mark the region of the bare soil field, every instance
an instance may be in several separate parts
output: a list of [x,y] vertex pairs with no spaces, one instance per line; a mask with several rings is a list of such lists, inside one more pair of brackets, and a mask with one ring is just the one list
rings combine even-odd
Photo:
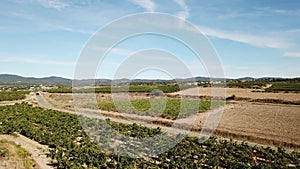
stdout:
[[247,136],[259,139],[262,141],[265,139],[266,143],[272,144],[276,142],[283,142],[287,144],[300,146],[300,106],[296,105],[272,104],[255,103],[243,102],[236,102],[238,103],[231,104],[225,109],[224,113],[218,128],[219,130],[228,132],[234,134],[240,135]]
[[[262,90],[256,89],[252,89],[234,88],[225,88],[226,90],[226,97],[230,97],[230,96],[234,95],[237,97],[243,98],[258,99],[271,99],[289,101],[300,101],[300,93],[283,93],[285,92],[276,93],[262,92]],[[214,90],[216,96],[222,96],[217,92],[225,89],[221,88],[214,88],[206,87],[208,88],[199,87],[197,88],[192,88],[180,91],[181,92],[172,93],[172,95],[182,95],[201,96],[211,96],[212,94],[212,90]]]
[[[300,106],[296,105],[275,104],[259,103],[241,102],[231,102],[225,105],[222,117],[214,134],[228,138],[230,138],[259,143],[267,145],[282,146],[294,149],[300,149]],[[218,108],[206,112],[195,114],[183,119],[178,119],[176,123],[186,126],[190,126],[194,122],[192,126],[192,131],[200,131],[205,121],[210,113],[219,112]],[[172,124],[169,119],[157,119],[157,123],[167,124],[165,125]]]

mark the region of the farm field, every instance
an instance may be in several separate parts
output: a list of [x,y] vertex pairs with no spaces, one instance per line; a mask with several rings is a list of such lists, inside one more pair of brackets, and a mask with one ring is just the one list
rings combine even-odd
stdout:
[[[98,106],[100,110],[105,110],[118,112],[119,111],[123,113],[133,113],[142,115],[155,116],[159,116],[164,118],[173,119],[187,117],[193,114],[206,111],[210,109],[210,101],[200,100],[179,99],[169,98],[165,99],[159,98],[155,98],[150,100],[148,99],[143,99],[133,100],[129,102],[124,101],[110,102],[99,102]],[[164,104],[166,104],[165,106],[164,108]]]
[[[41,93],[48,102],[54,106],[58,108],[70,110],[74,110],[73,99],[73,94],[71,93],[51,93],[43,92]],[[95,94],[97,102],[109,102],[113,101],[111,94],[103,93],[97,93]],[[88,95],[87,96],[90,94],[74,94],[75,96],[77,95],[81,95],[80,99],[81,98],[82,98],[78,104],[79,107],[84,107],[88,104],[94,101],[94,100],[89,99],[92,97],[84,97],[84,95]],[[129,99],[131,100],[142,99],[146,99],[150,97],[146,94],[148,93],[129,93]],[[115,95],[119,98],[116,98],[116,99],[121,101],[125,99],[127,99],[122,95]]]
[[[1,124],[0,132],[4,134],[9,134],[13,132],[17,132],[42,144],[48,145],[51,148],[49,156],[53,159],[53,164],[58,168],[91,168],[95,167],[100,168],[200,168],[207,168],[235,166],[238,168],[252,167],[261,168],[266,168],[270,167],[283,168],[287,167],[296,168],[300,165],[300,154],[297,152],[286,153],[284,149],[280,148],[274,150],[258,146],[251,147],[246,143],[238,143],[234,141],[218,140],[215,138],[211,138],[202,143],[195,137],[185,137],[182,135],[170,135],[161,132],[159,128],[151,129],[135,124],[126,125],[112,122],[106,120],[113,128],[126,136],[130,136],[131,140],[128,145],[137,138],[144,138],[163,133],[163,137],[158,137],[158,140],[154,140],[154,143],[161,142],[162,148],[168,147],[170,142],[176,138],[182,138],[182,141],[174,147],[159,155],[150,155],[154,152],[149,152],[150,156],[146,159],[125,157],[111,153],[95,144],[100,139],[94,138],[94,142],[88,138],[78,121],[77,116],[52,110],[46,110],[23,103],[10,106],[0,106],[0,114]],[[98,128],[91,128],[90,131],[97,131],[104,134],[105,138],[100,140],[114,141],[116,139],[124,139],[113,134],[111,129],[100,126],[105,124],[104,120],[90,120],[82,116],[79,118],[83,121],[82,125],[87,127],[94,126]],[[122,150],[122,144],[111,150]],[[144,148],[139,144],[135,144],[134,147]],[[148,148],[146,151],[152,150]]]
[[[247,98],[251,100],[280,100],[288,102],[293,102],[300,103],[300,93],[292,93],[294,92],[287,93],[281,92],[277,93],[267,92],[251,92],[258,89],[229,88],[226,88],[226,97],[230,97],[230,96],[234,95],[238,98]],[[60,108],[64,108],[74,110],[72,100],[73,102],[72,93],[42,93],[48,101],[55,106]],[[211,96],[211,88],[207,87],[207,88],[200,87],[196,88],[192,88],[183,90],[182,91],[168,94],[170,96],[184,95],[197,96],[197,95],[202,96]],[[98,102],[108,102],[112,101],[111,95],[103,93],[96,93],[96,98]],[[145,93],[129,93],[129,99],[133,100],[138,99],[145,99],[150,97]],[[91,102],[91,100],[82,100],[82,107],[86,104]],[[214,88],[217,90],[220,88]],[[120,95],[120,101],[122,99]]]
[[134,85],[126,86],[122,85],[124,86],[118,86],[114,87],[108,86],[99,86],[94,88],[90,88],[74,89],[73,91],[71,87],[66,87],[54,89],[45,90],[48,92],[51,93],[93,93],[110,93],[129,92],[151,92],[152,90],[157,89],[165,93],[170,93],[174,92],[188,88],[194,87],[195,86],[187,85],[141,85]]
[[[32,92],[23,100],[11,101],[17,103],[24,101],[33,103],[34,107],[25,103],[0,107],[2,114],[0,118],[1,125],[0,130],[2,134],[9,134],[13,132],[18,132],[25,136],[42,144],[49,146],[51,150],[49,156],[57,168],[71,168],[75,166],[85,167],[90,166],[112,168],[155,168],[184,166],[188,168],[203,168],[216,166],[225,167],[231,165],[242,167],[249,166],[263,168],[270,166],[285,167],[290,166],[291,168],[299,166],[299,153],[288,154],[278,146],[287,148],[289,152],[293,150],[299,151],[300,145],[300,123],[300,106],[291,104],[263,103],[256,99],[277,99],[295,102],[299,101],[299,93],[280,93],[251,92],[254,89],[228,88],[226,98],[234,95],[238,98],[249,98],[257,101],[245,100],[240,101],[236,99],[228,101],[225,106],[222,118],[215,132],[215,136],[234,139],[235,140],[246,141],[246,143],[211,138],[205,142],[200,144],[193,135],[200,130],[208,114],[210,101],[193,98],[189,100],[194,103],[199,102],[200,113],[189,113],[177,120],[181,126],[189,126],[190,121],[197,120],[192,128],[193,133],[173,148],[158,156],[147,156],[147,160],[122,157],[109,153],[115,151],[111,146],[108,152],[98,147],[96,143],[107,145],[103,140],[128,139],[124,137],[111,135],[110,130],[103,126],[105,121],[80,116],[81,124],[79,126],[77,116],[55,110],[46,110],[40,108],[38,97],[43,97],[49,104],[58,109],[63,110],[74,111],[72,93],[53,93],[41,92],[37,95]],[[159,134],[165,134],[164,140],[156,140],[156,142],[172,142],[175,137],[174,133],[165,133],[167,127],[176,117],[176,110],[167,106],[170,104],[177,109],[180,104],[179,92],[166,94],[167,100],[166,110],[175,113],[171,116],[162,111],[158,120],[164,121],[167,123],[152,123],[148,121],[146,127],[133,123],[128,123],[117,116],[116,108],[110,93],[95,93],[99,108],[106,110],[105,114],[111,114],[112,119],[121,119],[114,121],[106,121],[110,126],[126,136],[134,138],[143,138],[152,137]],[[156,114],[146,113],[150,107],[150,94],[143,92],[129,92],[129,98],[137,110],[133,111],[124,105],[121,113],[127,113],[130,121],[131,117],[139,117],[133,121],[141,122],[137,119],[148,118]],[[183,95],[187,94],[193,96],[197,90],[202,91],[203,96],[210,96],[210,88],[200,88],[183,89]],[[135,146],[119,151],[130,152],[136,149],[142,149],[152,143],[145,145],[134,143],[127,143]],[[115,93],[114,98],[115,102],[123,103],[128,97],[122,93]],[[87,98],[80,101],[80,107],[84,108],[93,101]],[[86,149],[74,146],[74,140],[81,140],[75,144],[86,145]],[[88,96],[92,93],[76,93],[75,96]],[[260,147],[256,143],[273,147],[272,148]],[[162,102],[160,97],[154,98],[158,102]],[[100,158],[94,161],[84,161],[90,159]],[[59,125],[63,130],[54,128]],[[85,126],[85,133],[80,127]],[[58,122],[51,124],[49,120]],[[90,133],[92,137],[85,135]],[[163,130],[156,127],[161,126]],[[80,156],[75,154],[86,154]],[[65,129],[69,133],[64,133]]]
[[[250,138],[250,140],[259,142],[265,144],[271,145],[279,143],[284,143],[288,145],[292,144],[295,145],[300,146],[300,132],[299,127],[300,113],[300,106],[296,105],[263,103],[242,101],[231,101],[225,106],[225,110],[218,128],[217,128],[221,133],[229,133],[229,136],[235,137],[246,140]],[[266,98],[270,97],[296,101],[299,94],[295,93],[254,93],[247,89],[239,89],[231,88],[227,94],[228,97],[234,94],[237,96],[243,96],[255,98]],[[72,98],[71,94],[42,93],[45,99],[55,106],[63,109],[66,108],[72,109]],[[195,116],[190,117],[192,121],[195,117],[198,121],[194,127],[196,129],[200,129],[206,116],[206,113],[200,113]],[[103,94],[97,94],[97,100],[100,102],[108,102],[112,100],[109,94],[101,95]],[[130,93],[130,99],[142,99],[149,98],[145,93]],[[253,96],[253,94],[268,94],[260,97],[256,96]],[[208,88],[203,88],[208,93]],[[184,91],[190,91],[193,89],[188,89]],[[274,143],[270,141],[274,139]]]
[[271,87],[266,89],[266,91],[271,92],[292,92],[290,91],[295,92],[300,92],[300,85],[299,80],[300,82],[299,78],[296,82],[282,82],[274,83]]
[[255,138],[259,139],[266,144],[273,144],[272,141],[276,142],[286,142],[284,143],[300,146],[300,122],[299,124],[300,116],[300,106],[296,105],[271,104],[257,103],[241,102],[237,102],[239,103],[230,104],[225,110],[222,118],[218,128],[223,131],[227,131],[233,134],[253,137],[253,141],[255,142]]
[[7,105],[12,105],[16,103],[27,102],[32,103],[35,97],[35,95],[32,91],[31,93],[28,91],[18,91],[14,92],[8,91],[10,92],[4,91],[6,92],[0,92],[0,99],[3,101],[0,101],[0,106]]
[[[288,93],[280,92],[276,93],[268,92],[261,92],[264,90],[260,89],[253,89],[235,88],[226,88],[226,97],[231,97],[229,96],[235,95],[236,97],[254,99],[252,100],[259,99],[276,99],[280,100],[289,101],[300,102],[300,93],[294,93],[292,92]],[[183,90],[179,92],[172,93],[172,95],[185,95],[198,96],[196,95],[203,96],[211,96],[211,91],[214,90],[216,91],[216,96],[220,96],[217,92],[223,89],[217,88],[203,87],[200,87],[196,88],[192,88]],[[256,92],[251,92],[253,91],[258,91]]]
[[1,91],[0,94],[0,101],[9,101],[20,100],[25,99],[27,93],[28,95],[29,93],[29,91]]

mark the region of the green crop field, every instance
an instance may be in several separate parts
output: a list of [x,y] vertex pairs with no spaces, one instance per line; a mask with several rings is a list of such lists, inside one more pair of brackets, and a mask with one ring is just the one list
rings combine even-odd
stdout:
[[29,93],[29,91],[4,91],[0,92],[0,101],[7,101],[20,100],[25,98],[27,93],[28,95]]
[[296,78],[292,79],[279,79],[272,81],[247,81],[243,82],[239,81],[227,82],[227,87],[249,88],[261,88],[266,87],[267,84],[271,84],[272,86],[268,88],[265,89],[266,92],[300,92],[300,82],[299,78]]
[[258,81],[248,81],[244,82],[238,81],[234,81],[236,82],[228,82],[227,81],[226,86],[230,88],[236,88],[234,87],[239,88],[261,88],[267,85],[268,84],[270,84],[270,82]]
[[273,83],[271,87],[266,89],[267,92],[300,92],[300,83],[298,82],[299,83],[293,82],[275,82],[277,83]]
[[[233,141],[219,140],[215,138],[211,138],[202,143],[195,137],[183,137],[183,135],[171,135],[161,132],[159,128],[151,129],[135,124],[130,124],[126,125],[98,119],[91,119],[61,112],[52,110],[46,110],[23,103],[9,106],[0,106],[0,133],[5,134],[11,134],[14,132],[18,132],[25,136],[51,148],[49,156],[54,160],[54,167],[60,169],[77,168],[81,169],[86,168],[183,168],[282,168],[299,168],[300,164],[300,153],[296,152],[288,153],[282,148],[274,149],[256,146],[252,147],[245,143],[241,144]],[[127,141],[135,141],[136,139],[155,136],[160,133],[162,137],[157,137],[151,142],[147,142],[143,145],[128,143],[126,144],[134,149],[144,147],[148,151],[150,156],[146,159],[142,158],[134,158],[117,155],[111,152],[122,150],[124,145],[117,146],[111,151],[104,149],[97,144],[97,140],[102,140],[112,141],[118,138],[118,133],[112,132],[115,130],[126,136],[130,136]],[[163,148],[168,148],[171,141],[179,137],[183,140],[173,147],[168,149],[160,154],[150,155],[154,152],[152,145],[159,145]],[[81,125],[86,126],[88,131],[96,131],[100,133],[99,138],[90,138],[83,129]],[[108,123],[112,127],[106,127]],[[124,139],[121,135],[120,140]],[[82,124],[78,121],[81,119]]]
[[[189,116],[192,114],[209,110],[211,106],[211,102],[207,100],[197,100],[183,99],[169,98],[165,99],[161,98],[154,98],[149,100],[145,99],[131,100],[130,102],[126,101],[104,102],[98,103],[98,108],[103,110],[119,112],[126,113],[134,113],[142,115],[158,116],[172,119],[181,118]],[[213,102],[216,103],[212,106],[216,107],[222,104],[221,102]],[[85,107],[95,107],[92,105],[88,105]]]

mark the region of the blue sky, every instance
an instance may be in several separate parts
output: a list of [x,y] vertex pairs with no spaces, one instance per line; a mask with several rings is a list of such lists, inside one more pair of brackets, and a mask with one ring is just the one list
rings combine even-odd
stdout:
[[[36,77],[59,76],[73,78],[75,66],[81,51],[93,33],[118,18],[138,13],[151,12],[160,12],[175,15],[197,26],[209,39],[217,51],[224,70],[225,76],[234,78],[246,76],[259,77],[267,76],[282,77],[299,77],[300,57],[300,1],[296,0],[255,0],[251,1],[237,0],[226,1],[220,0],[130,0],[122,0],[116,1],[108,0],[3,0],[0,3],[0,74],[5,73]],[[157,47],[167,50],[173,50],[175,55],[179,57],[189,66],[194,76],[208,76],[201,66],[195,65],[190,57],[192,53],[170,39],[154,36],[133,37],[126,42],[120,43],[112,52],[107,55],[107,64],[98,69],[97,78],[113,78],[116,67],[129,54],[140,49]],[[147,78],[166,78],[152,71],[138,77]]]

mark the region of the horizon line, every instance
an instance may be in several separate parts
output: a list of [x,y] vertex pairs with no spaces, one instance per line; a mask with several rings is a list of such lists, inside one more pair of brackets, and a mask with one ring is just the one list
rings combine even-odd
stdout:
[[281,76],[248,76],[230,77],[213,77],[198,75],[191,77],[183,77],[170,79],[162,78],[133,78],[133,79],[125,77],[123,78],[116,79],[105,77],[94,78],[76,79],[70,78],[57,75],[52,75],[39,77],[35,76],[26,76],[17,74],[3,73],[4,74],[0,74],[1,75],[8,75],[19,76],[25,78],[36,78],[38,79],[55,77],[62,78],[70,80],[94,80],[98,79],[113,80],[119,80],[123,79],[130,80],[169,80],[182,79],[197,78],[197,77],[213,79],[232,79],[251,78],[255,79],[268,78],[274,78],[281,79],[279,78],[285,79],[289,79],[300,78],[300,76],[287,77]]

